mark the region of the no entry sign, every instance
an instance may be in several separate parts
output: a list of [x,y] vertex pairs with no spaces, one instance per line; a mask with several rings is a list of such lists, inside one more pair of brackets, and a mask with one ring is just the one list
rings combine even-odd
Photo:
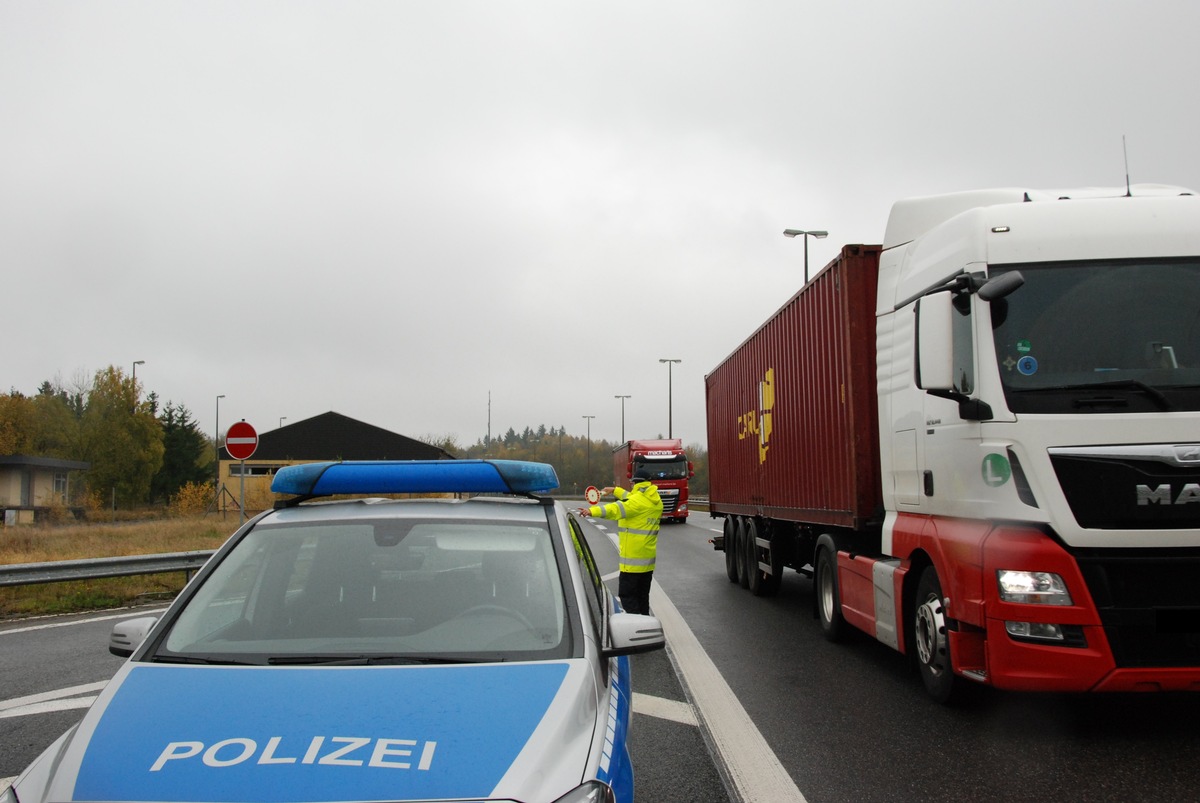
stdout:
[[233,460],[245,460],[251,457],[256,450],[258,443],[258,436],[254,427],[243,420],[230,426],[227,432],[225,440],[225,449]]

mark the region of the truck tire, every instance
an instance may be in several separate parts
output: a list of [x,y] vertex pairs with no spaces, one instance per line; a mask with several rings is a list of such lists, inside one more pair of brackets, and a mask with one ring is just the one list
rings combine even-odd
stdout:
[[915,647],[915,658],[924,686],[932,698],[940,703],[949,703],[955,695],[956,687],[962,686],[962,682],[956,682],[950,655],[942,592],[936,570],[933,566],[926,566],[919,579],[913,614],[913,640]]
[[735,533],[736,525],[734,517],[725,517],[723,525],[723,546],[727,576],[730,582],[738,582],[738,573],[736,557],[736,537]]
[[735,551],[739,585],[743,588],[749,588],[749,570],[745,545],[746,535],[746,519],[738,516],[735,528]]
[[820,546],[816,553],[813,579],[816,613],[825,639],[831,642],[839,642],[843,637],[847,627],[841,611],[837,574],[836,554],[827,546]]
[[771,572],[764,572],[760,566],[760,562],[770,561],[773,565],[779,562],[772,557],[777,553],[774,549],[762,549],[757,542],[763,526],[757,519],[752,518],[747,520],[745,531],[749,587],[750,591],[756,596],[772,596],[777,592],[780,584],[781,567],[777,567]]

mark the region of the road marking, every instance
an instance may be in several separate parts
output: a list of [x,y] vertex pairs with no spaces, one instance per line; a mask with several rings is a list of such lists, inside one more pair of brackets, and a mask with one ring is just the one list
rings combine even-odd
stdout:
[[[660,583],[651,586],[651,610],[663,625],[669,649],[700,725],[706,731],[738,799],[744,801],[771,801],[775,803],[805,803],[805,798],[781,764],[680,614],[661,589]],[[616,535],[605,532],[609,539],[616,545]]]
[[633,713],[651,716],[676,722],[682,724],[698,727],[699,723],[693,706],[689,703],[633,692]]
[[136,612],[129,612],[86,618],[63,622],[53,622],[5,630],[0,630],[0,636],[75,625],[108,620],[155,615],[164,612],[167,608],[144,610]]
[[651,609],[663,625],[669,648],[701,724],[707,733],[739,800],[804,803],[805,799],[677,610],[656,583],[651,589]]
[[0,718],[7,718],[89,707],[97,696],[89,693],[100,691],[109,681],[99,681],[31,695],[0,701]]

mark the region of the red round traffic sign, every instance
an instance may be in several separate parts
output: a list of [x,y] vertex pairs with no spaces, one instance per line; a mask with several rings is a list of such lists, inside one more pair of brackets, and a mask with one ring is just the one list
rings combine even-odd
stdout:
[[225,436],[225,449],[232,459],[239,460],[245,460],[252,456],[258,446],[258,435],[253,426],[243,420],[230,426]]

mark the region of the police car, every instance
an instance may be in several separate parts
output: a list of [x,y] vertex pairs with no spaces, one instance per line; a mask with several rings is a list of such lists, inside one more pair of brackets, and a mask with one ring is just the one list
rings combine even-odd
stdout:
[[[624,613],[607,590],[580,527],[560,504],[536,494],[558,487],[554,469],[546,464],[493,460],[319,463],[284,468],[276,474],[271,490],[295,496],[241,527],[187,586],[161,619],[134,619],[114,627],[109,650],[129,657],[80,722],[47,749],[0,798],[10,801],[539,801],[630,801],[634,777],[626,742],[631,715],[630,654],[664,647],[662,628],[657,618]],[[308,501],[326,495],[433,494],[443,497]]]

